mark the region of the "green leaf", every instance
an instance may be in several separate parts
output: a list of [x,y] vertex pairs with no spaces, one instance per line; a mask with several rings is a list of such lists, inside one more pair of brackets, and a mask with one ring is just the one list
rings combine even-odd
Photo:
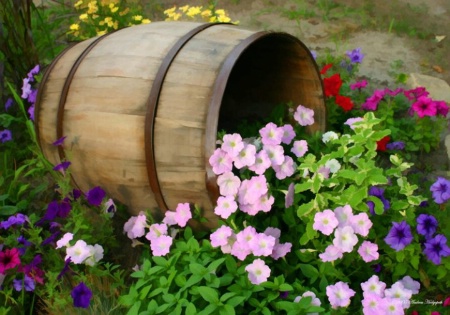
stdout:
[[234,307],[236,307],[242,303],[242,302],[246,300],[246,297],[244,296],[235,296],[231,298],[225,303]]
[[225,258],[221,258],[214,261],[213,261],[208,265],[207,270],[210,273],[214,273],[217,269],[225,260]]
[[410,263],[416,271],[417,269],[418,271],[419,263],[419,256],[413,256],[410,261]]
[[183,290],[187,289],[188,288],[201,281],[203,277],[199,275],[193,274],[186,282],[182,289]]
[[127,315],[138,315],[141,304],[140,300],[139,302],[138,300],[137,302],[133,304],[133,305],[129,310],[127,313]]
[[235,311],[234,307],[228,304],[225,304],[219,308],[219,314],[224,315],[235,315]]
[[189,269],[192,273],[192,274],[201,276],[202,277],[208,272],[207,268],[197,263],[192,263],[189,265]]
[[314,283],[317,279],[319,275],[319,273],[317,269],[311,265],[309,264],[299,264],[300,268],[304,276],[310,279],[310,284]]
[[315,200],[311,200],[311,201],[298,207],[297,212],[297,216],[300,218],[307,215],[314,210],[315,206]]
[[216,311],[217,307],[217,305],[211,304],[209,305],[204,309],[197,314],[200,315],[207,315],[212,314]]
[[197,288],[200,295],[201,295],[204,300],[212,304],[218,304],[219,302],[218,294],[217,291],[209,287],[205,286],[201,286]]
[[197,310],[194,304],[193,303],[189,303],[186,308],[185,313],[187,315],[195,315],[197,314]]

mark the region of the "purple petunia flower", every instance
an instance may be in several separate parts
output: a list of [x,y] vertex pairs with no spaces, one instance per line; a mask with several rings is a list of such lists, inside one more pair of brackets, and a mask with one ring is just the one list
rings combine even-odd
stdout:
[[32,69],[30,71],[27,75],[27,77],[29,81],[29,82],[33,82],[34,80],[34,75],[38,74],[40,70],[40,66],[39,64],[37,65]]
[[412,242],[413,238],[410,227],[405,220],[401,222],[393,222],[393,226],[384,240],[389,246],[397,251],[401,250]]
[[33,105],[29,107],[28,112],[29,115],[31,120],[34,121],[35,117],[34,116],[35,108],[34,103]]
[[52,145],[57,146],[62,145],[67,136],[64,136],[60,138],[59,139],[52,143]]
[[317,58],[317,52],[313,50],[310,51],[313,58],[315,61]]
[[[371,196],[374,196],[379,198],[383,204],[384,208],[385,211],[389,209],[390,209],[390,203],[384,196],[384,189],[376,187],[377,186],[372,186],[369,190],[368,194]],[[374,204],[372,201],[368,201],[367,204],[369,208],[371,214],[374,215],[375,213],[374,208]]]
[[100,187],[98,186],[93,188],[86,193],[86,196],[88,203],[94,206],[100,206],[106,194],[104,190]]
[[71,165],[71,162],[67,161],[65,161],[59,164],[54,167],[53,166],[53,170],[62,172],[64,174],[66,169]]
[[382,268],[381,264],[378,263],[378,264],[371,265],[371,267],[374,271],[374,272],[378,273],[381,272]]
[[59,274],[58,273],[57,280],[59,280],[70,270],[69,266],[71,262],[71,258],[69,257],[65,260],[65,264],[63,268]]
[[73,299],[74,303],[74,307],[87,308],[89,307],[90,301],[92,297],[92,291],[82,282],[79,284],[72,290],[71,295]]
[[11,141],[12,139],[12,132],[10,130],[6,129],[2,131],[0,131],[0,139],[2,143],[4,143],[8,141]]
[[23,287],[25,290],[26,291],[34,291],[35,287],[35,283],[33,279],[34,278],[28,277],[30,276],[25,275],[24,279],[14,279],[13,282],[13,286],[16,291],[21,291]]
[[347,51],[346,54],[350,59],[351,63],[361,63],[364,57],[364,55],[363,53],[362,55],[361,48],[357,48],[351,51]]
[[395,141],[397,142],[392,142],[387,144],[386,147],[389,150],[403,150],[405,147],[405,143],[401,141]]
[[432,238],[427,240],[424,245],[425,245],[425,249],[423,250],[424,254],[426,254],[428,259],[434,263],[435,265],[439,265],[441,262],[441,258],[444,257],[450,256],[450,249],[447,245],[447,240],[445,236],[441,234],[439,234]]
[[6,102],[5,103],[5,111],[7,111],[13,104],[13,100],[12,98],[8,98]]
[[416,220],[418,225],[417,226],[417,233],[423,235],[428,238],[432,236],[436,231],[438,225],[438,221],[437,220],[434,216],[425,214],[420,214],[417,218]]
[[442,177],[438,177],[436,181],[430,188],[434,201],[438,204],[442,204],[447,201],[450,197],[450,181]]
[[41,246],[43,246],[54,243],[56,239],[61,233],[60,231],[57,231],[52,234],[46,239],[41,243]]
[[17,225],[21,225],[25,224],[29,220],[27,216],[21,213],[17,213],[17,214],[11,216],[5,221],[0,222],[0,228],[7,229],[12,226]]

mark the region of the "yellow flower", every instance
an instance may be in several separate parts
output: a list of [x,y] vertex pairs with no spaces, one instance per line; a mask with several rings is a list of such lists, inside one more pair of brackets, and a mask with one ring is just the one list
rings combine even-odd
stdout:
[[83,0],[80,0],[74,4],[74,7],[77,8],[81,6],[82,4],[83,6]]
[[97,31],[97,36],[101,36],[107,33],[107,31],[105,30],[101,31]]
[[92,1],[88,3],[88,9],[87,14],[92,14],[97,12],[98,10],[97,1]]
[[84,13],[85,14],[81,14],[79,17],[80,20],[83,21],[87,20],[88,18],[88,14]]
[[164,11],[162,12],[166,15],[170,15],[174,13],[176,9],[176,6],[173,7],[168,9],[167,9]]
[[151,23],[151,20],[147,18],[145,19],[144,19],[140,22],[143,24],[147,24]]
[[116,31],[118,28],[118,21],[114,21],[113,27]]
[[130,10],[128,7],[127,8],[120,12],[119,13],[120,16],[123,16],[127,14]]
[[231,21],[231,20],[228,16],[224,15],[220,15],[220,17],[219,15],[217,19],[219,23],[220,22],[226,23]]
[[175,13],[171,15],[166,18],[166,21],[176,21],[180,19],[181,15],[180,13]]
[[211,10],[207,9],[208,10],[203,10],[205,11],[201,12],[201,16],[204,18],[208,18],[210,17],[212,13]]
[[113,27],[114,23],[112,18],[110,17],[106,17],[104,20],[104,24],[106,23],[108,27]]
[[110,3],[109,6],[111,13],[114,13],[118,11],[119,9],[117,6],[116,8],[114,3]]
[[193,16],[197,15],[201,13],[201,7],[199,6],[195,7],[192,7],[188,9],[186,15],[190,17],[195,17]]
[[141,21],[143,19],[142,15],[136,15],[132,17],[135,21]]
[[215,16],[211,16],[209,20],[210,23],[214,23],[217,22],[217,17]]
[[180,10],[184,13],[188,10],[189,6],[190,5],[186,5],[182,7],[179,7],[179,11]]
[[215,10],[215,14],[219,16],[224,15],[226,15],[225,11],[222,9],[217,9],[219,10]]
[[75,31],[79,30],[79,24],[75,23],[75,24],[70,25],[70,30]]

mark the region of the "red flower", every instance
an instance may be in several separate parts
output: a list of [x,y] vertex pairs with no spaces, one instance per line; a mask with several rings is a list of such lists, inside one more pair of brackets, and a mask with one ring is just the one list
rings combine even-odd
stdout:
[[352,108],[353,110],[354,105],[350,98],[345,96],[340,95],[336,95],[336,99],[335,100],[337,105],[338,105],[346,112],[351,110]]
[[414,309],[411,313],[411,315],[419,315],[419,312],[415,310]]
[[450,305],[450,296],[448,297],[444,300],[443,305],[445,307],[449,307]]
[[326,97],[335,96],[337,96],[342,85],[342,81],[340,77],[340,74],[335,74],[328,78],[324,78],[324,82],[325,94]]
[[385,137],[378,141],[377,142],[377,150],[380,151],[386,151],[386,146],[389,142],[390,140],[390,136],[385,136]]
[[20,265],[20,263],[19,252],[17,248],[12,248],[11,250],[7,249],[1,252],[0,253],[0,273],[4,275],[6,270],[11,269],[19,265]]
[[321,74],[325,74],[333,65],[334,64],[328,64],[326,65],[322,68],[320,72]]

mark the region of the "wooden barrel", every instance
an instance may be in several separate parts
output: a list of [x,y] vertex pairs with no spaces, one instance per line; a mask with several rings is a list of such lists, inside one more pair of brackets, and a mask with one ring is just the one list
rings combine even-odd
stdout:
[[[311,130],[325,130],[325,109],[323,88],[319,72],[309,50],[300,40],[286,33],[249,31],[230,24],[206,24],[186,22],[158,22],[132,27],[76,44],[59,55],[46,71],[38,93],[36,107],[36,130],[42,151],[51,163],[57,164],[64,159],[70,160],[73,182],[83,191],[99,185],[111,196],[128,206],[132,215],[149,208],[157,219],[168,209],[175,209],[179,201],[199,204],[205,211],[205,216],[210,222],[209,226],[214,226],[216,219],[213,210],[218,191],[215,178],[207,160],[216,148],[216,134],[221,128],[247,118],[264,117],[279,103],[292,101],[315,110],[315,122]],[[62,136],[68,137],[59,149],[51,144]]]

